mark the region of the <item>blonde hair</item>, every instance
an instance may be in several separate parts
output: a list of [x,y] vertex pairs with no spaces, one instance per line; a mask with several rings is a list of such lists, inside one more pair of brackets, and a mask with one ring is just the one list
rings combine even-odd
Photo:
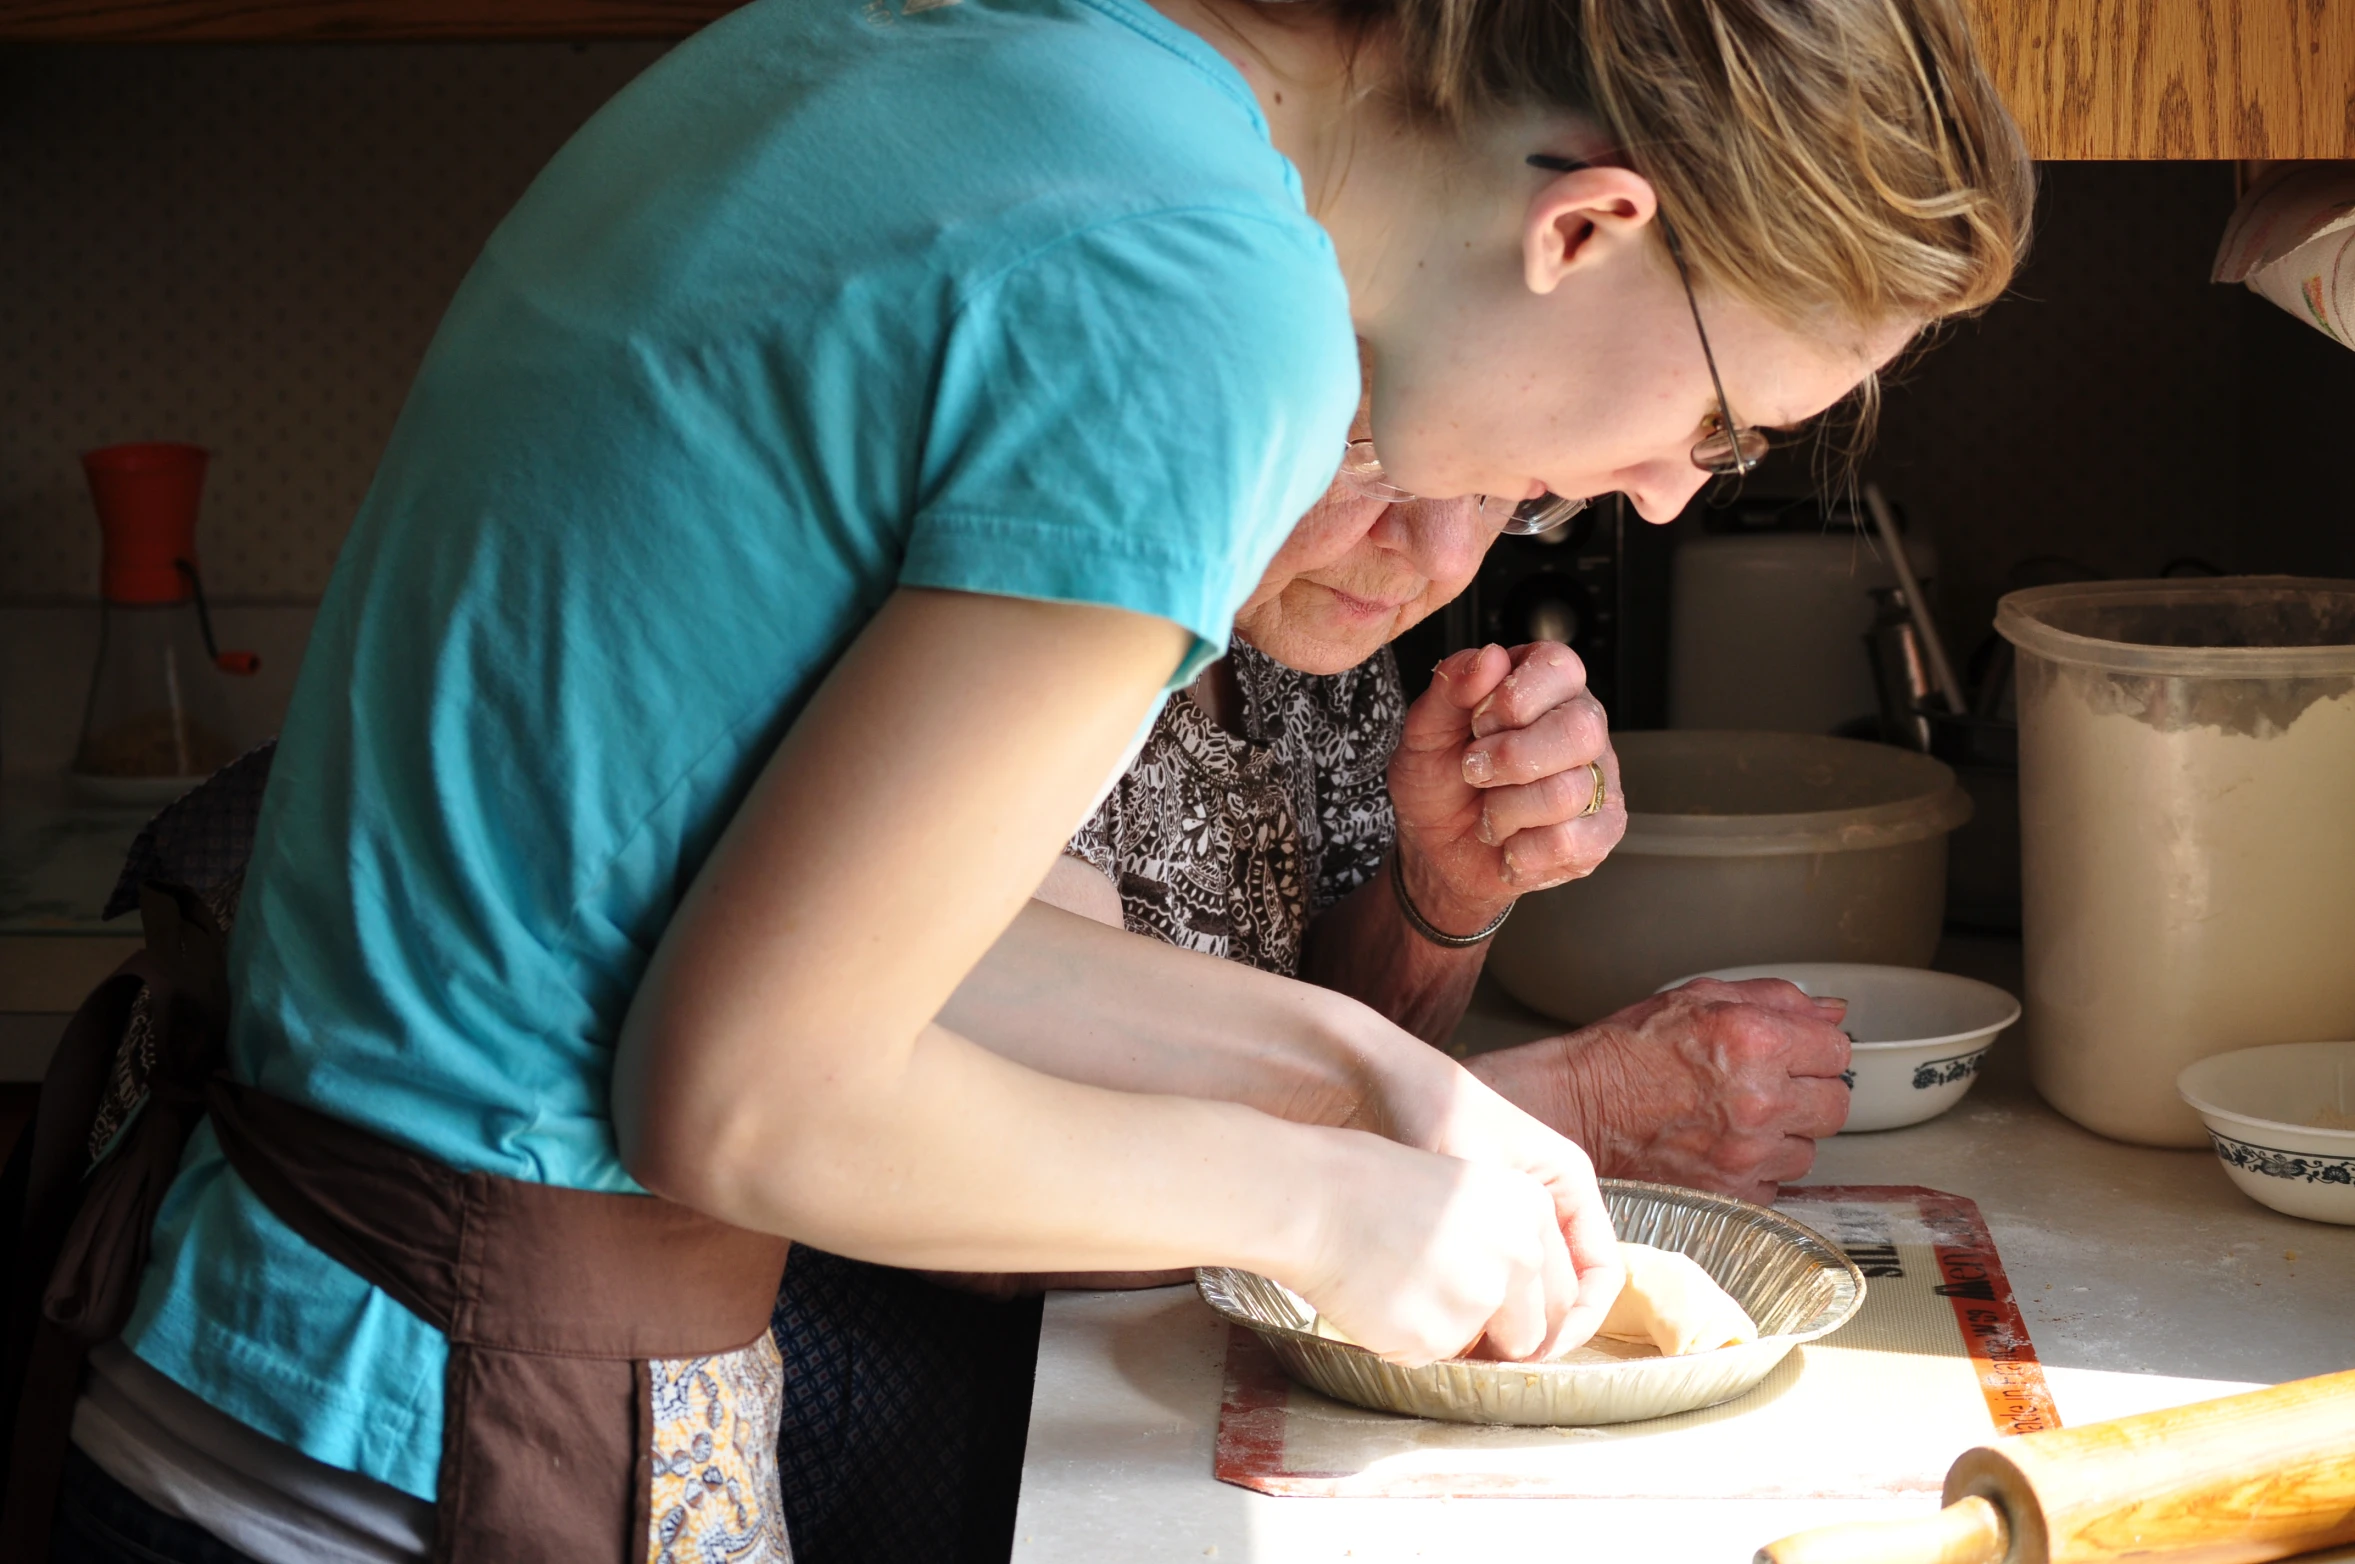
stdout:
[[1754,305],[1788,326],[1812,326],[1828,315],[1864,327],[1900,319],[1936,320],[1984,308],[2003,292],[2026,250],[2033,203],[2033,170],[2018,132],[1978,57],[1958,0],[1336,0],[1340,13],[1383,38],[1397,84],[1415,108],[1460,128],[1490,108],[1554,107],[1586,116],[1654,187],[1697,280]]

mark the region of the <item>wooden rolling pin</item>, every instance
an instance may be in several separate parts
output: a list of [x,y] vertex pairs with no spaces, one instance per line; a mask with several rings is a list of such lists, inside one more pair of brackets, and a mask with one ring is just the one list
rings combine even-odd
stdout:
[[1902,1521],[1840,1525],[1797,1534],[1760,1549],[1753,1564],[2091,1564],[2128,1558],[2191,1564],[2257,1564],[2355,1540],[2355,1370],[2112,1421],[2023,1435],[1966,1451],[1948,1471],[1940,1514]]

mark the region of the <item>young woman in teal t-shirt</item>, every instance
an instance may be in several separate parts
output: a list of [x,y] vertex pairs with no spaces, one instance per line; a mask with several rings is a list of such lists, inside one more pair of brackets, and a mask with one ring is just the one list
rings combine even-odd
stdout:
[[[437,338],[336,574],[277,760],[232,952],[231,1075],[461,1173],[628,1199],[649,1191],[710,1222],[900,1266],[999,1273],[1241,1265],[1287,1282],[1358,1340],[1396,1360],[1559,1352],[1595,1330],[1622,1277],[1584,1154],[1364,1007],[1285,984],[1218,1015],[1283,1067],[1259,1076],[1200,1069],[1198,1013],[1139,1009],[1074,1081],[1017,1026],[969,1038],[938,1019],[1039,883],[1164,696],[1222,648],[1234,610],[1341,456],[1363,356],[1373,390],[1370,468],[1399,492],[1479,497],[1500,528],[1614,490],[1655,521],[1859,387],[1930,324],[1999,294],[2027,231],[2028,165],[1950,0],[956,0],[940,5],[762,0],[677,50],[580,133],[490,241]],[[123,1342],[138,1360],[283,1453],[451,1513],[459,1366],[444,1330],[320,1250],[238,1174],[202,1127],[165,1204]],[[240,1498],[127,1479],[130,1496],[264,1556],[303,1526],[299,1484],[247,1466]],[[1303,1071],[1332,1088],[1296,1123]]]

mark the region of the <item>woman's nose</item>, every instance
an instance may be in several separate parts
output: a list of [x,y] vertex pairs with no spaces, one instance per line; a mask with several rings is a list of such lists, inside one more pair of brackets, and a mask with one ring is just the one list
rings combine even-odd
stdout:
[[1628,475],[1620,487],[1643,520],[1655,524],[1664,524],[1675,519],[1711,477],[1681,456],[1676,460],[1648,464],[1637,473]]

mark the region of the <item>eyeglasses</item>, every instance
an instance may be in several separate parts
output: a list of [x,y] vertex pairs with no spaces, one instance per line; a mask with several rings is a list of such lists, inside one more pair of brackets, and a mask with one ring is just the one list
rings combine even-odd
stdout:
[[[1338,479],[1360,497],[1392,503],[1412,502],[1421,497],[1394,484],[1383,467],[1370,439],[1356,439],[1346,442]],[[1590,502],[1587,498],[1567,499],[1549,492],[1517,504],[1505,516],[1500,531],[1512,536],[1540,536],[1556,530],[1587,508]],[[1493,517],[1505,502],[1483,494],[1477,503],[1481,515]]]
[[[1757,468],[1766,456],[1770,443],[1762,429],[1740,426],[1732,414],[1702,321],[1686,260],[1673,227],[1663,212],[1656,215],[1662,235],[1683,286],[1719,407],[1710,428],[1692,448],[1689,456],[1696,467],[1715,476],[1744,476]],[[1589,162],[1541,153],[1527,156],[1527,165],[1552,172],[1571,172],[1595,166]]]

